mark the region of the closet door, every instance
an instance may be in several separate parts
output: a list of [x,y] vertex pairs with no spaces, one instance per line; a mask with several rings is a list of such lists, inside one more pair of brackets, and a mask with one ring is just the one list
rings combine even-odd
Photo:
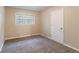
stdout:
[[50,20],[51,24],[51,28],[50,26],[51,30],[51,38],[56,41],[62,43],[63,43],[63,8],[58,9],[54,10],[51,12],[51,22]]

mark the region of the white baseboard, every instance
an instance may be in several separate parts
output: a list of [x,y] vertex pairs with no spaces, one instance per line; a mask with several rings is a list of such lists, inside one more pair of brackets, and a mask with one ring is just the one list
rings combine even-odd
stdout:
[[40,35],[40,33],[36,34],[31,34],[34,35]]
[[17,37],[6,38],[5,40],[8,40],[18,38],[27,37],[35,35],[41,35],[39,34],[32,34],[30,35],[25,35]]
[[[65,46],[67,46],[67,47],[71,48],[77,51],[79,51],[79,49],[76,48],[71,46],[65,43],[60,43],[60,42],[56,41],[57,42]],[[43,36],[47,38],[53,40],[53,39],[51,39],[50,37],[46,36],[45,35],[41,34]],[[54,40],[55,41],[55,40]]]
[[25,36],[14,37],[6,38],[6,40],[8,40],[18,38],[27,37],[32,35],[23,35]]
[[79,51],[79,49],[78,49],[74,47],[64,43],[63,45],[64,45],[73,49],[77,51]]
[[51,38],[43,34],[40,34],[41,36],[51,39]]

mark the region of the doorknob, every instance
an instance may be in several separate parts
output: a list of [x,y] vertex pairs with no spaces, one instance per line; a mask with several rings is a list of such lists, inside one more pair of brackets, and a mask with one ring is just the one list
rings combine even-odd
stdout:
[[62,26],[60,29],[63,30]]

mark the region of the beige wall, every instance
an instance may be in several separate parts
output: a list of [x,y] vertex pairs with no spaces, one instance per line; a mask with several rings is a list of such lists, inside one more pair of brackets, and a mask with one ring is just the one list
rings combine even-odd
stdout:
[[[5,35],[6,39],[15,38],[26,36],[30,35],[39,34],[40,32],[40,13],[38,12],[27,10],[20,9],[8,7],[6,7],[5,12],[6,12],[6,16],[5,27]],[[15,22],[15,15],[17,12],[24,13],[26,13],[28,15],[34,15],[35,17],[35,24],[31,25],[16,25]]]
[[51,9],[50,8],[47,10],[45,10],[41,12],[41,17],[42,21],[41,19],[42,23],[42,33],[41,34],[47,37],[50,37],[50,15]]
[[4,14],[4,7],[1,7],[0,5],[0,52],[4,43],[4,17],[5,19]]
[[74,47],[78,49],[79,49],[79,7],[65,7],[64,10],[64,39],[65,37],[64,41],[65,43],[72,47]]

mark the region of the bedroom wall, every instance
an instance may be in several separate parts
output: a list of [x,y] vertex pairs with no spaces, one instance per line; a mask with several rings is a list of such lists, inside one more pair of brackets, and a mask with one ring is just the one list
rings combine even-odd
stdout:
[[4,7],[0,6],[0,52],[4,43],[4,25],[5,13]]
[[[35,35],[39,34],[41,30],[39,29],[41,29],[40,26],[41,26],[40,23],[41,23],[40,20],[40,13],[38,12],[33,11],[29,10],[21,9],[9,7],[6,7],[5,12],[6,12],[6,16],[5,27],[5,33],[6,41],[8,39],[21,37],[28,36]],[[16,25],[15,22],[15,13],[18,13],[16,12],[25,13],[28,15],[34,15],[35,17],[35,24],[31,25]]]
[[72,47],[77,49],[79,52],[79,7],[74,6],[76,7],[71,6],[73,7],[64,7],[64,40],[65,44],[66,44]]

